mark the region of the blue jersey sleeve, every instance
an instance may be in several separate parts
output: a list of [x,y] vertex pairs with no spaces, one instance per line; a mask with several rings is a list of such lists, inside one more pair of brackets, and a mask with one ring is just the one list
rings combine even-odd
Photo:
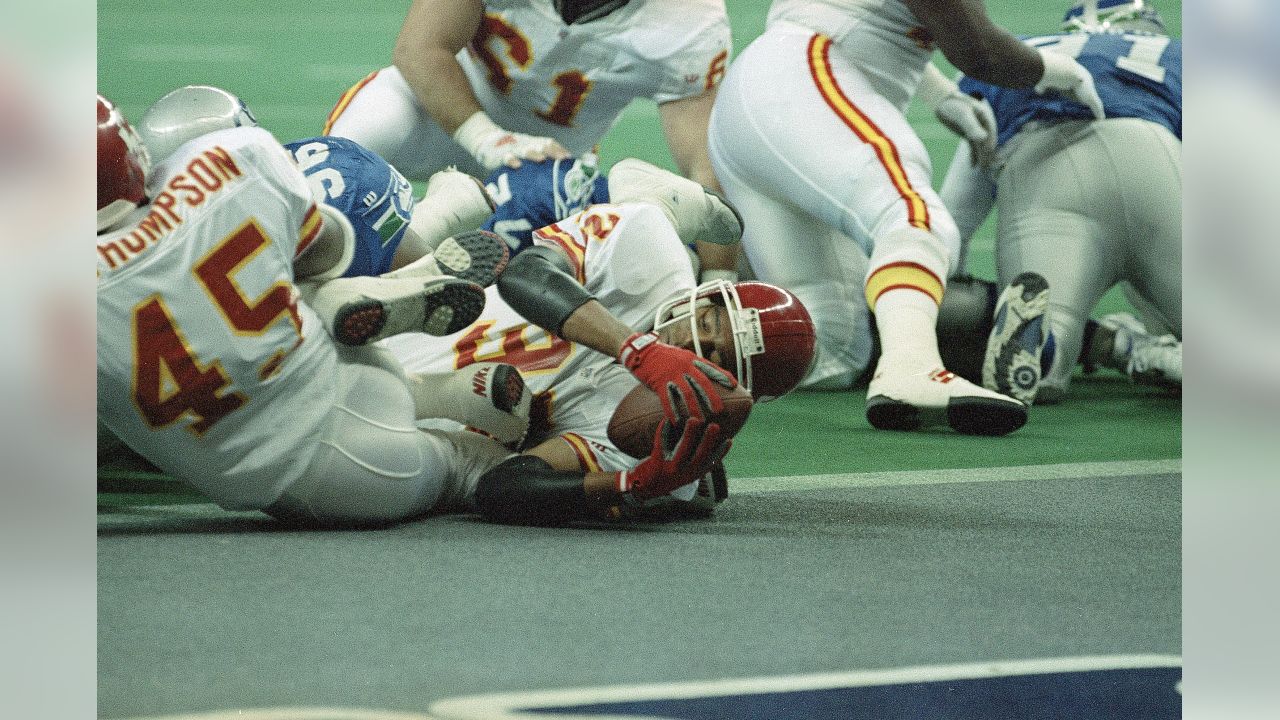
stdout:
[[[1075,57],[1091,74],[1108,118],[1124,117],[1141,118],[1164,126],[1181,140],[1182,116],[1182,49],[1180,40],[1158,35],[1135,33],[1069,33],[1057,35],[1028,38],[1026,44],[1039,48],[1057,48]],[[1028,123],[1069,119],[1092,119],[1087,107],[1052,94],[1038,95],[1033,90],[1002,88],[966,77],[961,79],[960,88],[965,93],[986,97],[995,112],[999,132],[998,143],[1002,145]]]
[[501,168],[489,176],[485,186],[496,203],[496,209],[483,228],[504,237],[514,255],[532,245],[532,231],[558,221],[583,210],[589,205],[608,202],[607,180],[596,168],[593,162],[576,159],[524,163],[518,168]]
[[356,246],[353,259],[344,277],[379,275],[390,271],[393,256],[403,237],[410,219],[414,202],[412,186],[407,179],[380,157],[353,141],[340,137],[324,136],[304,139],[285,144],[312,185],[316,195],[341,212],[351,221],[356,234]]

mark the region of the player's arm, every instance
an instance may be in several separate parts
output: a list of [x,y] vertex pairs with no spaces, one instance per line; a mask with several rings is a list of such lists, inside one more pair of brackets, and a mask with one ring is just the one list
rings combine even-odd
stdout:
[[615,472],[583,471],[576,456],[563,439],[553,438],[519,456],[507,460],[485,473],[476,486],[476,504],[483,516],[493,521],[526,524],[559,524],[573,519],[606,517],[611,508],[643,503],[696,480],[711,469],[728,452],[731,442],[720,437],[720,426],[694,418],[672,426],[664,420],[659,427],[651,455],[632,468]]
[[666,417],[673,423],[692,417],[704,417],[702,407],[717,413],[723,409],[723,403],[713,383],[732,388],[736,383],[730,375],[712,363],[687,350],[660,342],[653,333],[637,333],[614,316],[583,287],[571,273],[568,260],[561,252],[546,246],[535,246],[517,255],[498,279],[499,294],[514,310],[535,324],[562,338],[582,345],[617,359],[661,399]]
[[707,187],[720,191],[720,186],[714,174],[708,154],[707,143],[709,122],[716,95],[716,88],[714,87],[701,94],[665,102],[658,106],[662,128],[668,147],[681,174]]
[[393,63],[405,78],[419,102],[438,124],[490,171],[504,164],[517,168],[521,158],[533,160],[568,157],[568,153],[557,141],[510,132],[496,125],[483,109],[455,55],[478,33],[484,16],[483,0],[414,0],[406,16],[393,51]]
[[966,75],[992,84],[1013,88],[1034,88],[1037,93],[1056,92],[1086,105],[1100,118],[1104,116],[1101,103],[1089,73],[1075,60],[1064,55],[1029,48],[1008,32],[994,24],[987,14],[983,0],[902,0],[923,25],[946,58]]

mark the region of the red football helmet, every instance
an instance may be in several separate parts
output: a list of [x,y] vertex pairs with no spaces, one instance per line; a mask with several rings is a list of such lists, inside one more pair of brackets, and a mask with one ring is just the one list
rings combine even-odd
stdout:
[[661,304],[655,316],[655,331],[677,322],[690,322],[695,353],[702,355],[695,313],[691,309],[709,302],[727,307],[735,344],[736,364],[735,375],[756,401],[772,400],[793,390],[807,374],[815,354],[816,339],[814,326],[807,310],[794,294],[776,286],[756,281],[735,283],[719,280],[700,285],[687,294]]
[[112,103],[99,94],[97,98],[97,124],[98,194],[97,231],[101,232],[115,224],[127,214],[144,203],[146,177],[151,165],[147,149],[137,134],[120,112]]

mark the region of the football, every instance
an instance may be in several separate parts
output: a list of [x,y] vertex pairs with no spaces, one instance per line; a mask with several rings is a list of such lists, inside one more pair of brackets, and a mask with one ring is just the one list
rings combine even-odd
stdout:
[[[632,457],[642,459],[649,456],[657,429],[664,416],[661,401],[655,393],[644,385],[639,385],[630,391],[617,406],[607,429],[609,440],[617,447]],[[750,413],[753,403],[749,392],[740,386],[727,389],[713,383],[723,401],[723,409],[709,418],[721,426],[723,439],[733,437],[743,427]]]

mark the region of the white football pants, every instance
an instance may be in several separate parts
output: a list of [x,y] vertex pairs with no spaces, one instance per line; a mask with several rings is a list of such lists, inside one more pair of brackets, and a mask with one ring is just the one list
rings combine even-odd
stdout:
[[1065,393],[1081,347],[1085,322],[1106,290],[1126,279],[1147,302],[1143,310],[1156,315],[1161,324],[1180,339],[1182,331],[1181,197],[1182,193],[1181,142],[1163,126],[1141,119],[1118,118],[1099,121],[1073,121],[1024,129],[1007,143],[1005,164],[997,179],[998,221],[996,255],[999,281],[1003,286],[1023,271],[1037,271],[1049,281],[1050,303],[1047,316],[1057,344],[1053,365],[1041,384]]
[[928,268],[943,280],[958,259],[959,239],[954,222],[931,185],[932,165],[924,146],[908,124],[901,108],[874,91],[870,80],[825,37],[796,25],[775,23],[733,62],[717,97],[709,131],[709,148],[714,170],[726,193],[744,217],[743,249],[755,276],[793,291],[812,314],[818,337],[817,360],[803,387],[846,388],[863,373],[872,357],[873,329],[864,294],[864,283],[877,240],[905,227],[925,228],[941,242],[951,268]]
[[414,404],[402,370],[390,353],[379,347],[339,348],[337,399],[318,449],[308,469],[266,512],[281,518],[311,523],[356,525],[393,522],[435,511],[466,509],[481,474],[512,454],[489,438],[468,431],[448,432],[419,430],[415,424]]

